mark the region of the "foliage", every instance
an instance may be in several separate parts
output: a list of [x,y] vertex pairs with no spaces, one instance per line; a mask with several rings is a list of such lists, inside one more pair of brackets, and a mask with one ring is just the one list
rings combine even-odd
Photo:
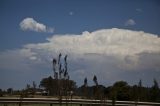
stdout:
[[[112,86],[105,87],[102,85],[98,85],[98,87],[95,86],[97,85],[91,86],[87,86],[88,92],[87,92],[89,97],[94,97],[95,99],[95,90],[97,87],[99,92],[98,92],[100,96],[104,98],[104,97],[111,100],[129,101],[147,101],[156,102],[160,102],[160,91],[158,83],[154,78],[153,84],[154,82],[153,86],[149,87],[144,87],[142,84],[142,80],[139,81],[137,85],[133,85],[133,86],[128,85],[128,83],[124,81],[119,81],[115,82]],[[83,94],[84,97],[84,92],[83,90],[85,86],[83,85],[76,90],[78,93],[76,94],[81,96]],[[102,98],[98,98],[96,99],[100,99]]]
[[127,83],[123,81],[118,81],[120,82],[116,82],[113,86],[111,90],[111,95],[113,99],[114,96],[115,99],[120,100],[129,100],[130,98],[129,90],[130,88]]
[[[139,81],[137,85],[130,86],[127,82],[123,81],[119,81],[115,82],[112,86],[105,87],[102,85],[100,85],[88,86],[86,78],[84,79],[84,83],[81,87],[77,88],[76,85],[76,83],[72,80],[62,79],[58,79],[52,78],[51,76],[47,78],[43,78],[40,83],[40,87],[42,88],[43,87],[47,92],[48,90],[49,95],[53,95],[58,96],[57,91],[59,89],[58,82],[62,83],[61,84],[62,90],[63,88],[62,96],[66,96],[67,95],[65,91],[69,92],[70,91],[74,91],[74,95],[80,96],[84,98],[104,99],[104,97],[108,99],[114,100],[131,101],[135,101],[160,102],[160,91],[158,83],[156,79],[153,80],[153,85],[150,87],[144,87],[141,80]],[[28,92],[32,92],[35,86],[35,84],[34,83],[31,87],[28,83],[25,89],[20,91],[18,90],[13,90],[12,88],[8,88],[6,91],[2,91],[0,88],[0,92],[1,96],[6,95],[17,95],[21,94],[22,97],[29,97]],[[95,95],[95,88],[97,89],[98,87],[98,95],[99,96]]]
[[[63,88],[60,88],[64,90],[62,91],[67,91],[65,90],[70,91],[74,91],[76,87],[76,83],[72,80],[60,79],[53,79],[51,76],[47,78],[43,78],[40,82],[40,87],[43,87],[49,94],[50,95],[58,95],[57,92],[58,89],[59,91],[59,87],[58,84],[61,83],[61,87]],[[63,95],[65,95],[65,92],[62,92]]]
[[138,85],[129,86],[127,83],[128,82],[123,81],[119,81],[113,84],[113,86],[110,86],[105,89],[104,94],[110,99],[116,98],[114,99],[119,100],[120,100],[124,101],[122,100],[135,101],[145,101],[160,102],[160,90],[158,84],[156,80],[154,80],[154,84],[153,86],[149,88],[150,87],[146,87],[142,86],[142,81],[140,80],[138,84]]
[[150,100],[153,101],[159,101],[160,103],[160,91],[158,83],[154,78],[154,82],[153,80],[154,84],[151,88],[150,91]]
[[11,95],[12,95],[13,91],[13,88],[8,88],[7,91],[8,94]]
[[1,88],[0,90],[0,97],[4,96],[3,95],[3,92]]

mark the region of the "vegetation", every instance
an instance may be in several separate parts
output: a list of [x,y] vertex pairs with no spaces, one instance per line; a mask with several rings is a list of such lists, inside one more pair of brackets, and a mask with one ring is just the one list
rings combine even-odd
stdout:
[[142,83],[142,80],[139,81],[137,85],[130,86],[127,82],[123,81],[118,81],[116,82],[111,86],[106,87],[98,83],[98,80],[96,75],[93,76],[93,81],[95,85],[92,86],[88,86],[88,81],[87,77],[85,78],[84,79],[84,83],[81,87],[77,88],[76,83],[72,80],[70,80],[70,77],[68,72],[67,61],[67,56],[68,55],[64,56],[64,60],[62,63],[61,56],[62,58],[61,52],[56,60],[55,57],[52,62],[53,62],[53,69],[54,77],[50,76],[46,78],[43,78],[40,82],[39,88],[38,89],[37,84],[33,81],[32,86],[28,84],[27,85],[25,89],[19,91],[19,90],[16,91],[11,88],[9,88],[5,91],[4,92],[1,88],[0,91],[0,95],[1,97],[7,95],[11,96],[12,95],[21,95],[21,97],[30,97],[34,97],[34,95],[38,95],[53,96],[59,97],[60,101],[62,98],[62,96],[68,98],[70,95],[72,99],[72,95],[77,96],[82,98],[101,99],[101,100],[105,99],[109,99],[113,100],[113,105],[115,100],[126,101],[143,101],[160,102],[160,89],[158,83],[155,78],[153,81],[153,85],[150,87],[144,87]]
[[68,93],[65,91],[69,91],[68,92],[71,91],[75,91],[76,87],[76,83],[72,80],[68,80],[62,79],[58,81],[59,80],[53,79],[51,76],[47,78],[43,78],[40,83],[40,87],[42,87],[46,90],[44,91],[47,91],[49,96],[54,96],[58,95],[58,92],[57,91],[59,90],[59,86],[58,83],[61,83],[61,89],[64,91],[61,91],[62,96],[63,95],[68,95],[65,93]]
[[[158,84],[156,80],[154,80],[154,82],[153,86],[149,87],[144,87],[142,84],[142,82],[141,79],[137,85],[130,86],[127,82],[123,81],[118,81],[116,82],[111,86],[106,87],[102,85],[97,85],[97,88],[94,84],[94,86],[87,86],[87,88],[86,88],[88,92],[87,93],[89,98],[95,98],[95,88],[98,89],[98,93],[99,97],[98,99],[108,99],[112,100],[129,101],[145,101],[156,102],[160,102],[160,90]],[[76,93],[77,95],[81,96],[83,95],[84,97],[84,85],[80,86],[82,87],[77,88]]]
[[131,86],[126,83],[128,82],[123,81],[119,81],[117,82],[112,86],[107,87],[104,92],[106,96],[108,96],[109,99],[112,99],[113,97],[117,100],[120,100],[125,101],[123,100],[132,101],[145,101],[160,102],[160,90],[158,86],[158,84],[156,80],[154,80],[154,85],[151,87],[146,87],[142,86],[142,84],[141,79],[138,85],[135,85]]
[[[143,87],[141,79],[137,85],[130,86],[127,82],[123,81],[119,81],[115,82],[112,86],[104,87],[106,86],[100,85],[88,86],[87,81],[87,80],[85,77],[84,84],[78,88],[76,87],[76,83],[72,80],[68,80],[67,85],[68,86],[67,89],[69,91],[74,91],[74,96],[78,96],[83,98],[100,99],[109,99],[113,100],[130,101],[141,101],[156,102],[160,102],[160,91],[159,86],[155,78],[153,81],[153,85],[150,87]],[[48,96],[58,96],[57,92],[58,88],[57,84],[58,84],[57,80],[56,80],[51,77],[47,77],[49,78],[43,78],[40,83],[40,87],[42,87],[48,92]],[[8,95],[10,96],[15,95],[23,95],[23,97],[31,97],[27,95],[33,95],[35,91],[36,92],[39,91],[40,88],[36,88],[35,90],[32,89],[34,88],[29,85],[27,85],[26,89],[22,90],[14,90],[10,88],[5,91],[4,92],[1,88],[0,91],[0,97]],[[70,92],[65,92],[66,80],[62,79],[64,80],[61,80],[63,90],[62,95],[63,96],[70,95],[65,93],[69,93]]]

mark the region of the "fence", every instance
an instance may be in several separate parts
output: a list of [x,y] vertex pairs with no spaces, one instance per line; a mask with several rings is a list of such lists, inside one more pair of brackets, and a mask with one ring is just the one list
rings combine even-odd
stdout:
[[[90,106],[94,105],[109,106],[113,105],[113,104],[112,100],[99,100],[83,99],[64,99],[60,100],[55,98],[0,98],[0,104],[3,106],[7,106],[7,104],[12,104],[12,103],[16,104],[15,103],[19,105],[20,106],[24,106],[22,105],[26,103],[29,104],[47,104],[51,106],[55,104],[68,104],[66,105],[70,104],[72,105],[72,104],[81,106],[84,105],[90,105]],[[148,102],[143,102],[127,101],[115,101],[115,106],[160,106],[160,103]]]

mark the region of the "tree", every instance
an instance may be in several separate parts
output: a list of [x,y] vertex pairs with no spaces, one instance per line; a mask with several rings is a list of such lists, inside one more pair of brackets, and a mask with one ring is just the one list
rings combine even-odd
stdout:
[[4,96],[3,95],[3,92],[1,88],[0,90],[0,97]]
[[58,84],[55,78],[54,80],[50,75],[48,78],[43,78],[40,82],[40,87],[44,87],[45,89],[49,94],[50,95],[57,95],[57,92],[56,92],[58,89]]
[[8,94],[12,95],[13,91],[13,88],[8,88],[7,91]]
[[85,78],[84,81],[84,83],[82,87],[84,96],[87,97],[88,96],[88,92],[87,87],[88,87],[87,78]]
[[127,83],[128,82],[123,81],[119,81],[115,83],[112,88],[112,99],[113,97],[116,98],[118,100],[129,100],[130,98],[129,87]]
[[99,99],[100,95],[98,87],[98,83],[96,75],[94,75],[93,80],[93,81],[95,84],[95,86],[93,88],[93,92],[95,99]]
[[138,84],[138,96],[137,94],[138,98],[138,101],[142,101],[142,81],[141,78]]
[[96,86],[98,86],[98,83],[96,75],[94,75],[93,80]]
[[107,98],[110,97],[110,94],[112,87],[110,86],[106,88],[105,87],[104,94]]
[[130,97],[132,101],[133,101],[137,102],[138,100],[138,95],[139,97],[138,91],[138,87],[139,86],[136,85],[132,86],[132,87],[130,91],[130,93],[131,97]]
[[158,83],[156,79],[153,80],[154,84],[151,88],[150,93],[150,100],[155,102],[159,102],[160,100],[160,91]]
[[55,59],[53,59],[53,66],[54,78],[57,79],[58,79],[58,73],[56,72],[56,68],[57,60]]
[[[40,87],[43,87],[49,94],[50,95],[58,95],[58,92],[57,91],[59,88],[58,84],[57,79],[53,79],[51,76],[47,78],[43,78],[40,82]],[[72,80],[68,80],[67,89],[68,91],[75,90],[76,86],[76,83]],[[63,87],[65,91],[66,87],[65,89],[66,86],[65,79],[61,79],[63,80],[58,80],[62,82],[63,82],[62,89]]]
[[36,91],[36,85],[35,81],[33,81],[32,86],[33,86],[32,91],[33,95],[35,95]]
[[88,86],[87,79],[86,77],[84,80],[84,86],[87,87]]
[[36,89],[36,85],[37,86],[35,82],[34,80],[32,84],[34,89]]

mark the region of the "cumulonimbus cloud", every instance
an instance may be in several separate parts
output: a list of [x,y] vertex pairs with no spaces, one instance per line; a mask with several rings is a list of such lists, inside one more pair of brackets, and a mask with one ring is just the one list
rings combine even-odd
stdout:
[[36,48],[46,50],[46,49],[49,51],[70,53],[77,54],[95,54],[114,55],[123,55],[123,56],[140,54],[141,53],[146,52],[150,53],[155,52],[160,52],[160,40],[157,35],[146,33],[145,33],[141,31],[134,31],[121,29],[113,28],[114,29],[109,29],[99,30],[91,33],[86,31],[81,34],[82,35],[77,35],[67,34],[62,36],[56,35],[55,35],[52,37],[47,39],[48,41],[47,43],[33,44],[26,45],[25,47],[29,48],[36,49]]
[[[21,56],[27,58],[31,60],[42,60],[46,58],[46,60],[49,56],[53,57],[53,54],[57,54],[61,52],[61,53],[70,54],[74,56],[94,55],[111,56],[115,58],[120,59],[124,61],[123,65],[134,67],[139,61],[139,55],[140,57],[143,53],[154,54],[160,54],[160,38],[156,35],[147,33],[140,31],[135,31],[120,29],[115,28],[111,29],[105,29],[92,32],[91,33],[86,31],[79,35],[68,34],[59,36],[60,35],[55,35],[51,38],[47,38],[48,41],[46,43],[30,44],[24,45],[23,49],[18,49],[19,53],[24,52],[21,54],[16,56]],[[5,55],[7,58],[6,54],[8,54],[11,52],[7,52]]]
[[25,31],[29,30],[30,31],[42,32],[46,32],[53,33],[54,32],[54,28],[47,27],[47,26],[43,24],[38,22],[32,18],[26,18],[21,21],[23,22],[20,22],[20,28]]
[[[86,31],[79,35],[74,34],[56,35],[51,36],[53,37],[47,38],[46,42],[42,43],[38,43],[24,45],[21,49],[12,50],[5,52],[0,52],[0,69],[14,70],[18,70],[22,71],[28,70],[28,72],[33,72],[29,70],[32,70],[38,72],[43,69],[51,71],[48,72],[52,72],[51,66],[51,62],[53,58],[57,57],[59,53],[66,54],[68,55],[69,71],[70,75],[76,82],[84,80],[82,79],[87,76],[91,80],[95,73],[103,84],[119,80],[126,80],[133,83],[133,79],[137,79],[136,81],[140,79],[144,79],[148,85],[148,81],[152,81],[153,78],[157,78],[159,81],[160,69],[160,39],[158,35],[142,32],[144,31],[135,31],[123,29],[114,28],[110,29],[103,29],[92,32]],[[9,60],[11,59],[15,62]],[[20,67],[15,67],[18,65]],[[77,74],[79,75],[77,78]]]

